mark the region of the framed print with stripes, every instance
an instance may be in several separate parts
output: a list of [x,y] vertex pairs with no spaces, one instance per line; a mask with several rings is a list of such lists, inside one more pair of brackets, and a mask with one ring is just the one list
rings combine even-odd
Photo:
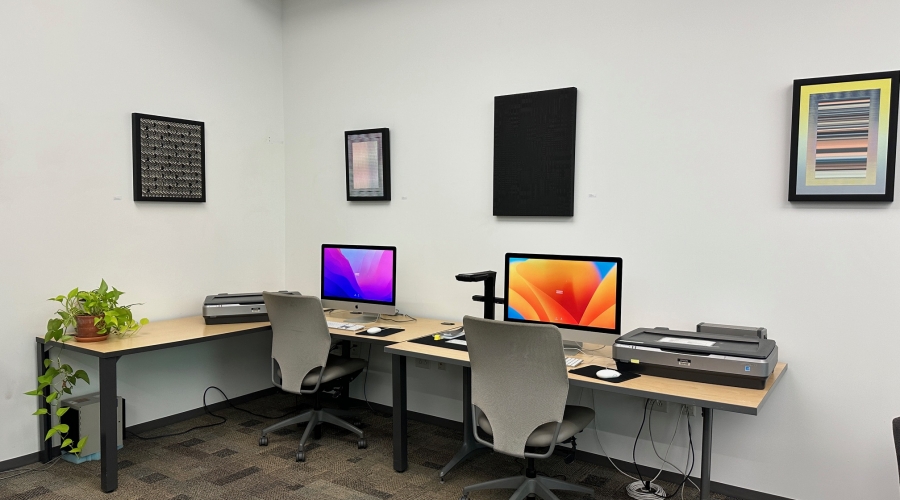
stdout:
[[893,201],[897,131],[899,71],[796,80],[793,89],[792,129],[789,190],[789,201]]

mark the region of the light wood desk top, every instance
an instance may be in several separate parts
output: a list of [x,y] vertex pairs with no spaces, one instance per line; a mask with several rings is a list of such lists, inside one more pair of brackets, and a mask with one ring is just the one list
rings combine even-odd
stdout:
[[[788,364],[779,362],[774,372],[769,378],[764,389],[759,390],[687,381],[646,375],[617,384],[597,379],[569,373],[570,384],[591,389],[617,393],[639,397],[664,400],[672,402],[753,415],[756,415],[773,388],[783,377]],[[469,366],[468,352],[446,348],[410,342],[404,342],[387,346],[385,352],[409,357],[427,359],[465,366]],[[581,368],[588,365],[596,365],[615,368],[611,346],[604,346],[585,344],[583,353],[574,354],[573,350],[567,350],[566,356],[584,359],[583,363],[569,370]]]
[[[271,329],[270,323],[266,322],[207,325],[201,315],[183,318],[151,322],[144,326],[134,335],[124,338],[113,336],[102,342],[79,342],[72,340],[64,344],[53,342],[48,344],[98,357],[113,357],[197,343],[226,337],[267,331]],[[366,329],[375,326],[383,328],[401,328],[405,331],[384,337],[372,337],[341,330],[329,329],[333,336],[342,340],[355,340],[380,344],[387,344],[419,338],[453,328],[460,325],[441,325],[441,320],[419,318],[413,322],[403,322],[379,321],[375,323],[364,325]],[[334,321],[342,321],[342,317],[326,317]],[[43,336],[36,339],[43,344]]]

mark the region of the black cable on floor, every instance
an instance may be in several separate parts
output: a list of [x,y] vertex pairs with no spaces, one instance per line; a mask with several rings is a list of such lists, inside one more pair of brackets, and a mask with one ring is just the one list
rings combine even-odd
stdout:
[[182,435],[196,430],[218,426],[227,422],[227,418],[223,416],[213,413],[208,407],[206,400],[207,394],[210,390],[214,389],[221,393],[230,407],[236,410],[242,411],[257,417],[271,420],[282,419],[296,412],[298,408],[294,408],[281,415],[271,416],[259,414],[246,409],[235,406],[221,389],[215,386],[210,386],[203,392],[203,408],[206,414],[221,419],[219,422],[197,426],[191,428],[180,432],[154,436],[143,436],[127,430],[128,434],[143,440],[151,440]]
[[646,488],[649,488],[649,481],[645,481],[642,475],[639,467],[636,461],[636,448],[640,436],[647,418],[647,410],[651,399],[647,399],[645,403],[641,426],[635,440],[633,448],[633,463],[638,475],[641,482],[644,483]]

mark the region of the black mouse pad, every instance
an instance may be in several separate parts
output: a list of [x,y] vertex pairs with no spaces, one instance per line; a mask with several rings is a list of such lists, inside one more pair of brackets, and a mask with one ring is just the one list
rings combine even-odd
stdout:
[[[411,342],[451,349],[462,351],[467,351],[467,345],[455,343],[449,343],[448,340],[455,340],[453,339],[448,339],[434,340],[433,335],[428,336],[413,340]],[[456,340],[466,341],[465,334],[455,339]]]
[[387,336],[404,331],[404,329],[398,328],[382,328],[381,332],[375,333],[368,333],[366,329],[361,330],[355,334],[357,335],[372,337],[383,337]]
[[621,376],[610,379],[601,379],[596,376],[596,372],[606,367],[594,365],[589,365],[569,371],[572,373],[612,383],[619,383],[640,377],[640,374],[632,372],[620,372]]

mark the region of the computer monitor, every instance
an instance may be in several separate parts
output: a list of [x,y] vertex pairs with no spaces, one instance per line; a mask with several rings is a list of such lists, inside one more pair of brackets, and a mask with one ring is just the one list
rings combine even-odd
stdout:
[[554,324],[560,328],[564,340],[602,344],[609,344],[620,334],[622,259],[613,257],[598,257],[508,253],[505,260],[505,290],[504,321]]
[[[394,314],[396,310],[396,248],[383,246],[340,245],[322,244],[321,300],[324,307],[347,310],[353,313],[347,321],[363,323],[378,320],[378,314]],[[372,313],[365,316],[361,313]]]

